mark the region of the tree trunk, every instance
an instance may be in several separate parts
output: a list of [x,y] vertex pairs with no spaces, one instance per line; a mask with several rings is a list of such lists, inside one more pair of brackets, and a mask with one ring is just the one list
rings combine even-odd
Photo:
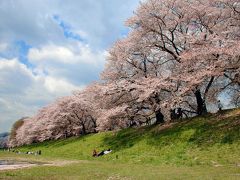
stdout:
[[96,121],[91,115],[90,117],[92,122],[94,126],[93,129],[94,127],[94,133],[98,132],[96,130],[96,128],[97,126]]
[[203,98],[202,97],[200,90],[199,89],[195,91],[195,94],[194,92],[197,102],[197,113],[198,115],[202,115],[207,113],[207,110],[205,102]]
[[160,110],[159,110],[155,112],[156,120],[156,124],[164,123],[164,116],[161,112]]
[[82,135],[85,135],[86,134],[86,130],[85,125],[86,124],[82,123]]
[[[161,109],[158,109],[155,113],[156,120],[156,124],[164,123],[165,121],[164,120],[164,116],[161,112]],[[154,98],[156,103],[159,104],[160,102],[160,100],[158,94],[157,95],[156,93]]]

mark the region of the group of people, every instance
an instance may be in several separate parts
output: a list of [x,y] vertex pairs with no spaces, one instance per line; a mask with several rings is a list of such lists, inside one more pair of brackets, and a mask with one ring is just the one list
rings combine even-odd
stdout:
[[113,151],[111,149],[100,151],[102,152],[97,153],[96,149],[94,149],[93,152],[92,156],[95,157],[97,157],[105,155],[110,153]]
[[31,155],[29,154],[36,155],[41,155],[42,153],[42,151],[41,150],[35,151],[34,151],[20,152],[19,150],[15,150],[15,149],[8,148],[7,151],[10,152],[15,152],[17,154],[26,154]]
[[28,154],[41,155],[42,154],[41,150],[39,150],[34,152],[28,151],[25,153]]
[[[171,109],[170,112],[171,120],[182,119],[184,114],[185,115],[187,115],[183,112],[185,111],[181,108],[174,108],[176,109]],[[223,106],[220,100],[218,100],[217,103],[217,107],[219,112],[221,112],[223,110]]]
[[173,120],[178,119],[182,119],[183,117],[183,112],[182,108],[179,108],[175,109],[171,109],[170,111],[171,119]]

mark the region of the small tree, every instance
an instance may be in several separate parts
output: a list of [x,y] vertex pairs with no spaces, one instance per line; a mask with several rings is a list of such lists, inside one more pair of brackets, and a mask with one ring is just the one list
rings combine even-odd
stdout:
[[10,147],[14,147],[17,143],[17,132],[21,126],[23,126],[25,118],[26,120],[27,118],[28,117],[24,117],[16,121],[13,125],[9,136],[8,145]]

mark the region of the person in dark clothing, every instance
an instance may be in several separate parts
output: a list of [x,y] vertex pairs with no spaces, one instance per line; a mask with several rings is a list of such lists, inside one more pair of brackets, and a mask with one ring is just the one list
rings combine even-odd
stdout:
[[64,133],[64,138],[66,139],[68,135],[68,133],[66,129]]
[[156,124],[159,124],[164,123],[164,116],[161,111],[162,110],[158,110],[156,113]]
[[178,119],[182,119],[183,115],[182,108],[178,108],[177,113]]
[[173,120],[177,119],[177,115],[175,111],[175,109],[170,109],[170,112],[171,120]]
[[97,154],[97,157],[105,155],[111,153],[113,151],[110,149],[106,150],[104,150]]
[[218,107],[219,111],[222,111],[223,106],[222,105],[220,100],[218,100]]
[[106,150],[101,151],[101,152],[97,154],[98,157],[104,155],[104,151]]
[[98,155],[96,150],[94,148],[92,156],[95,157]]

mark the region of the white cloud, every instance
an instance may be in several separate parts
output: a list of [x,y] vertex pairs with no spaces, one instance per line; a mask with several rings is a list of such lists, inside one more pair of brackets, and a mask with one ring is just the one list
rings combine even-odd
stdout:
[[31,84],[34,79],[34,78],[31,73],[31,72],[24,64],[20,64],[17,59],[8,60],[6,59],[0,59],[0,84],[1,90],[0,88],[0,93],[4,93],[11,94],[19,93],[23,92],[24,88],[25,88],[30,84]]
[[77,86],[83,86],[93,81],[98,79],[99,74],[103,69],[105,63],[106,51],[102,51],[98,50],[95,51],[91,49],[89,45],[86,45],[80,42],[72,41],[66,41],[67,43],[63,46],[50,44],[45,45],[39,48],[33,48],[29,50],[28,58],[31,63],[35,66],[34,72],[41,74],[46,74],[51,77],[57,79],[63,79],[68,82]]
[[52,15],[55,11],[55,4],[57,4],[52,1],[46,0],[40,0],[42,1],[36,0],[33,4],[32,0],[0,0],[0,35],[1,41],[8,42],[12,42],[16,40],[21,40],[25,41],[34,46],[39,44],[48,41],[60,42],[64,40],[64,36],[62,30],[56,22],[52,19]]
[[74,85],[70,83],[63,79],[54,78],[49,76],[35,75],[32,71],[28,69],[26,65],[19,62],[18,59],[13,59],[9,60],[5,59],[0,59],[0,104],[1,108],[0,109],[0,131],[3,131],[10,127],[11,124],[18,119],[25,116],[30,116],[34,114],[40,108],[60,96],[69,95],[72,91],[81,89],[84,87]]
[[89,46],[82,43],[78,42],[67,41],[65,45],[65,46],[50,44],[45,45],[40,48],[34,48],[30,49],[28,54],[28,58],[34,65],[45,64],[60,63],[67,64],[77,64],[81,63],[90,64],[97,66],[99,64],[104,63],[104,58],[105,51],[98,51],[94,52]]
[[39,63],[41,61],[55,61],[65,63],[74,63],[76,62],[76,58],[74,56],[73,52],[67,48],[59,46],[52,45],[48,45],[41,48],[42,49],[33,48],[29,50],[28,58],[35,63]]
[[82,86],[81,88],[69,83],[69,82],[66,81],[62,79],[57,79],[50,77],[46,77],[45,80],[44,86],[46,87],[49,92],[54,93],[58,93],[59,91],[63,94],[69,94],[69,92],[73,92],[74,90],[78,90],[83,88]]
[[103,68],[105,60],[106,51],[94,51],[88,46],[80,42],[66,41],[65,47],[61,45],[48,44],[39,48],[30,48],[28,55],[29,62],[34,65],[34,69],[29,69],[26,64],[22,63],[17,58],[11,59],[6,59],[0,58],[0,107],[0,131],[7,131],[15,121],[21,117],[30,116],[36,113],[38,109],[54,100],[58,97],[68,95],[72,93],[72,91],[81,89],[88,83],[96,79],[99,73]]
[[71,24],[72,28],[76,30],[80,29],[88,34],[88,40],[89,44],[93,47],[103,47],[105,48],[110,46],[116,39],[121,37],[122,33],[125,29],[123,25],[125,20],[132,15],[135,9],[139,2],[139,0],[100,0],[102,1],[96,0],[83,0],[79,1],[73,1],[70,3],[66,3],[63,7],[59,0],[58,6],[61,10],[57,13],[63,20]]

